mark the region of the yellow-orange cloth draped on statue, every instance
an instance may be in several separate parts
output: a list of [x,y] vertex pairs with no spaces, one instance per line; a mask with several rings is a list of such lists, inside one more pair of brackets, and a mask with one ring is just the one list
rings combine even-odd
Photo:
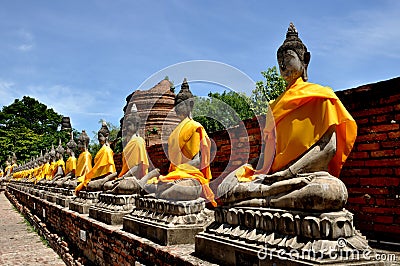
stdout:
[[50,179],[51,177],[51,172],[52,174],[50,167],[51,169],[50,164],[51,163],[47,162],[42,166],[42,178]]
[[75,173],[76,169],[77,165],[76,166],[77,160],[75,157],[70,156],[67,160],[65,164],[65,175],[66,175],[71,172],[74,171]]
[[3,171],[0,171],[0,177],[3,177],[4,174]]
[[112,149],[108,146],[107,145],[103,145],[103,146],[97,153],[94,160],[94,165],[92,169],[87,173],[84,175],[83,180],[75,189],[76,192],[78,192],[84,187],[86,187],[90,180],[93,178],[99,177],[108,174],[116,172],[116,170],[113,157],[113,153]]
[[56,163],[56,165],[53,170],[52,174],[52,178],[54,178],[54,177],[57,173],[60,166],[62,169],[63,173],[65,173],[65,163],[63,159],[59,159]]
[[[357,134],[357,126],[354,120],[335,94],[331,88],[303,81],[300,77],[294,84],[277,98],[270,106],[275,120],[276,130],[276,148],[275,157],[272,166],[272,173],[280,170],[305,152],[321,138],[330,126],[336,125],[336,143],[337,150],[335,155],[329,163],[329,173],[337,177],[339,176],[341,169],[351,150],[355,141]],[[250,175],[252,171],[250,166],[250,170],[241,170],[235,175],[241,177],[244,182],[246,177]],[[271,132],[265,127],[263,134],[265,139]],[[261,169],[255,173],[263,173]]]
[[87,173],[92,169],[92,157],[89,151],[83,151],[79,156],[77,162],[76,170],[75,175],[77,177],[82,177],[77,180],[80,182],[84,181],[83,180],[83,176]]
[[49,168],[46,174],[46,178],[47,180],[51,180],[53,177],[53,173],[54,171],[57,167],[57,163],[53,161],[50,164]]
[[137,169],[137,173],[141,173],[140,176],[136,176],[139,178],[148,173],[148,169],[149,165],[145,142],[143,138],[139,136],[133,136],[125,147],[123,151],[122,164],[123,162],[121,173],[120,171],[119,177],[123,176],[131,168],[135,166],[140,164],[141,169]]
[[[216,207],[216,204],[213,193],[209,186],[209,182],[212,177],[210,169],[210,151],[211,143],[206,132],[201,124],[189,118],[185,118],[173,131],[169,137],[168,142],[168,150],[169,158],[171,162],[169,172],[166,176],[160,176],[158,179],[163,182],[170,182],[185,178],[191,178],[197,180],[201,183],[204,196]],[[194,156],[200,152],[201,154],[200,170],[186,163],[194,158]]]

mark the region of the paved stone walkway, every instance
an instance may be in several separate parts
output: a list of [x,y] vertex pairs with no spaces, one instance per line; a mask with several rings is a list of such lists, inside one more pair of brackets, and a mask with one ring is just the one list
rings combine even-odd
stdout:
[[66,265],[52,249],[42,242],[40,236],[32,230],[34,229],[26,224],[23,217],[14,209],[12,205],[5,196],[4,192],[0,192],[0,265],[5,265],[9,266],[22,265],[36,266],[45,265]]

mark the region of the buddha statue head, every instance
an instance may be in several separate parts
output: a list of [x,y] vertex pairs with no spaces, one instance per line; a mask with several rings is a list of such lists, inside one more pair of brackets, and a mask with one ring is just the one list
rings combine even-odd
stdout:
[[108,142],[108,137],[110,132],[107,126],[107,125],[106,121],[103,121],[102,124],[102,126],[98,132],[98,140],[101,145],[102,145]]
[[132,104],[132,106],[129,114],[126,115],[124,122],[125,129],[127,130],[126,134],[128,135],[126,136],[131,136],[137,133],[138,130],[140,125],[140,117],[138,114],[136,104]]
[[11,164],[11,156],[8,156],[5,163],[6,163],[6,166],[10,166]]
[[54,147],[53,143],[50,151],[49,154],[50,158],[50,162],[51,161],[55,160],[56,156],[56,152],[54,148]]
[[74,142],[73,131],[70,132],[71,136],[70,140],[66,143],[66,150],[67,154],[71,155],[74,154],[77,147],[77,145],[75,141]]
[[40,155],[37,159],[38,161],[38,165],[41,165],[39,166],[43,165],[46,161],[43,155],[43,151],[41,151]]
[[191,113],[193,109],[194,105],[194,97],[189,88],[189,86],[187,82],[187,79],[185,78],[181,86],[181,90],[179,92],[176,96],[174,105],[175,111],[178,117],[182,120],[187,117],[191,118]]
[[291,22],[288,29],[286,34],[286,38],[283,43],[278,49],[277,54],[277,58],[279,66],[280,71],[282,76],[287,82],[289,87],[293,83],[300,77],[302,77],[304,81],[308,81],[307,71],[308,65],[310,61],[310,52],[308,52],[306,47],[298,36],[298,33],[293,23]]
[[12,158],[12,164],[16,164],[17,162],[17,158],[15,153],[13,151]]
[[78,138],[78,149],[81,151],[85,151],[88,147],[90,140],[90,139],[85,130],[82,130],[82,131]]
[[46,148],[46,150],[43,157],[44,157],[44,163],[48,163],[50,160],[51,159],[50,156],[49,152],[47,150]]
[[66,150],[62,147],[62,143],[60,138],[59,140],[59,144],[57,148],[56,149],[56,159],[61,159],[65,151]]

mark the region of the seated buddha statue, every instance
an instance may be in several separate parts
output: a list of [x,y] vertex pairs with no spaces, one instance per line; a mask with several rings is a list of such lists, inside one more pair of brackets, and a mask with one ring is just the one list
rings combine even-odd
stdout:
[[79,193],[84,187],[86,191],[98,191],[102,190],[103,185],[108,181],[115,178],[117,174],[114,162],[113,156],[113,152],[109,145],[108,141],[109,131],[107,125],[105,121],[103,121],[101,129],[98,132],[98,138],[99,142],[102,146],[95,156],[94,161],[94,165],[92,169],[81,178],[82,182],[75,188],[75,192]]
[[11,175],[12,170],[11,165],[11,158],[9,155],[8,158],[7,158],[5,163],[6,165],[4,173],[4,179],[8,179]]
[[54,186],[56,185],[55,182],[56,181],[60,178],[62,178],[64,177],[65,169],[65,163],[63,157],[65,150],[62,145],[61,140],[60,138],[59,140],[59,144],[57,148],[56,149],[56,164],[54,168],[53,169],[51,182],[50,180],[48,183],[50,186]]
[[213,193],[209,186],[209,182],[212,177],[210,169],[210,140],[205,130],[201,124],[193,120],[191,112],[194,106],[194,97],[191,92],[186,79],[184,79],[180,91],[176,96],[174,106],[176,114],[181,121],[168,138],[168,157],[170,161],[169,171],[167,175],[161,175],[154,177],[158,172],[157,168],[140,180],[140,184],[149,192],[155,192],[155,196],[162,199],[183,201],[181,200],[193,200],[198,199],[202,195],[216,207]]
[[89,136],[87,135],[85,130],[82,130],[81,134],[79,135],[78,140],[77,146],[80,153],[76,164],[75,176],[73,178],[72,174],[63,184],[63,188],[76,188],[78,184],[78,179],[80,183],[81,181],[82,183],[84,175],[89,172],[92,168],[92,156],[90,152],[88,151],[88,147],[90,140]]
[[[354,144],[357,132],[356,123],[335,94],[332,89],[308,82],[307,69],[310,59],[310,54],[298,36],[297,28],[291,23],[287,32],[285,41],[278,49],[277,58],[281,75],[287,83],[286,90],[270,105],[274,119],[274,125],[268,122],[263,131],[264,144],[262,157],[257,170],[248,164],[241,167],[227,176],[218,188],[218,196],[224,204],[239,206],[261,206],[288,209],[323,211],[332,211],[341,210],[346,202],[348,196],[346,188],[342,181],[338,178],[340,171]],[[275,152],[271,153],[272,148],[275,144]]]
[[148,174],[149,163],[147,154],[145,141],[142,137],[138,135],[138,131],[140,123],[140,118],[137,112],[137,108],[134,103],[131,108],[130,113],[126,115],[123,123],[125,130],[126,138],[130,138],[123,150],[122,157],[122,168],[116,180],[109,181],[104,184],[104,190],[109,190],[110,193],[115,194],[135,194],[140,192],[141,188],[137,181],[147,174]]
[[58,178],[53,179],[56,186],[59,187],[63,187],[63,183],[68,180],[75,177],[76,165],[77,161],[74,150],[76,149],[77,145],[73,137],[73,132],[71,132],[71,138],[69,142],[67,142],[66,147],[66,152],[69,156],[66,162],[65,163],[65,175],[63,176],[60,175]]

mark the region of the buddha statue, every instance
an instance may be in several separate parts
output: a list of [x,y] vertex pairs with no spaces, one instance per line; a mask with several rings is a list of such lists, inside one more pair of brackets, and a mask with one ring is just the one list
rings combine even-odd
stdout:
[[5,179],[8,179],[11,175],[12,170],[11,163],[11,158],[9,155],[8,158],[6,160],[5,165],[6,163],[5,172],[5,176],[4,174]]
[[84,175],[89,172],[92,168],[92,156],[88,150],[88,147],[90,140],[89,136],[87,135],[85,130],[82,130],[81,134],[79,135],[78,140],[77,146],[80,153],[80,154],[77,161],[75,173],[75,177],[72,177],[63,183],[64,188],[76,188],[78,184],[78,182],[82,182],[83,180]]
[[[270,105],[275,122],[273,126],[268,122],[263,131],[264,144],[262,157],[257,170],[248,164],[240,167],[225,178],[218,188],[218,196],[224,205],[243,206],[253,206],[314,211],[334,211],[341,210],[346,202],[348,196],[346,188],[342,181],[337,178],[343,165],[351,150],[355,141],[357,130],[356,123],[335,94],[332,89],[308,82],[307,70],[310,59],[310,54],[298,35],[296,28],[291,23],[288,29],[285,40],[278,50],[277,58],[281,75],[287,83],[286,90]],[[271,146],[276,144],[275,153],[271,154]]]
[[71,138],[69,142],[67,142],[66,147],[66,152],[69,156],[66,162],[65,163],[65,174],[63,178],[60,174],[59,178],[55,179],[54,180],[55,185],[58,187],[63,187],[64,182],[70,179],[75,177],[76,166],[77,160],[75,156],[75,151],[74,151],[77,147],[77,145],[73,137],[73,132],[71,132]]
[[59,140],[59,144],[55,151],[56,151],[56,165],[53,169],[52,175],[52,179],[47,183],[51,186],[55,186],[56,184],[55,182],[59,179],[64,177],[65,169],[65,163],[63,157],[65,150],[62,145],[61,140],[60,138]]
[[141,188],[138,182],[142,177],[148,174],[149,163],[147,155],[145,140],[138,135],[138,131],[140,123],[140,118],[137,112],[137,108],[135,104],[133,104],[129,113],[125,118],[124,123],[126,138],[130,138],[124,149],[122,155],[122,168],[116,180],[110,181],[104,184],[104,189],[113,194],[136,194],[140,192]]
[[180,92],[176,95],[175,102],[175,111],[178,117],[181,121],[168,138],[168,157],[170,161],[169,173],[165,176],[161,175],[154,177],[158,172],[157,168],[140,180],[140,184],[144,186],[145,190],[149,192],[154,192],[156,197],[162,199],[178,201],[196,200],[203,194],[206,199],[216,206],[213,193],[209,186],[209,182],[212,177],[210,169],[210,140],[202,125],[192,119],[192,111],[194,104],[194,97],[191,92],[186,79],[183,80]]
[[98,132],[98,138],[99,142],[102,146],[96,155],[94,161],[94,165],[92,169],[82,177],[82,182],[75,188],[75,192],[79,193],[84,187],[86,191],[101,191],[104,184],[108,181],[116,177],[117,173],[115,167],[113,156],[113,152],[109,145],[108,141],[109,131],[107,125],[105,121],[103,121],[101,129]]

